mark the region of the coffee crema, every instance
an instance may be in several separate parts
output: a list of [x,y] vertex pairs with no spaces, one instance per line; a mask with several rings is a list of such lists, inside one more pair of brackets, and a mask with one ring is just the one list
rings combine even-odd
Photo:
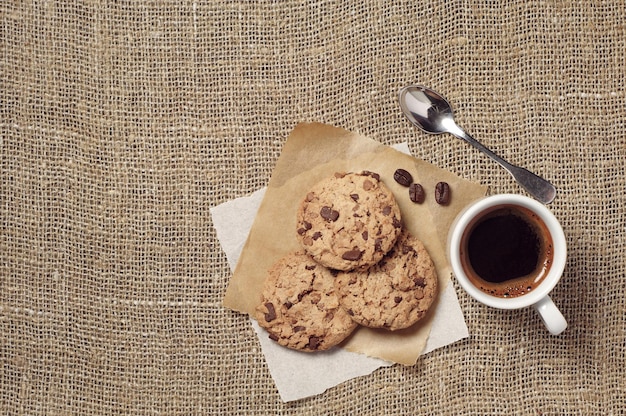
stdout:
[[531,291],[539,285],[548,273],[553,260],[553,243],[547,227],[539,217],[528,209],[513,205],[504,205],[490,209],[481,215],[462,237],[461,262],[471,283],[482,291],[491,295],[504,298],[521,296]]

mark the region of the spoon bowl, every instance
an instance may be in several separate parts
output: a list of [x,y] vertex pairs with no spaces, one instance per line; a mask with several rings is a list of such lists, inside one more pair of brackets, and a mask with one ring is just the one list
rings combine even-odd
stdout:
[[433,134],[449,133],[467,142],[491,158],[505,168],[522,187],[536,199],[545,204],[552,202],[556,195],[556,189],[550,182],[523,168],[511,164],[493,152],[468,134],[456,124],[451,106],[447,100],[440,94],[433,90],[422,86],[409,86],[401,89],[399,93],[399,101],[401,109],[410,122],[425,132]]
[[424,87],[409,86],[400,91],[400,105],[405,115],[415,126],[428,133],[435,134],[439,134],[448,132],[447,128],[443,126],[443,121],[454,117],[452,109],[448,102],[441,96],[435,92]]

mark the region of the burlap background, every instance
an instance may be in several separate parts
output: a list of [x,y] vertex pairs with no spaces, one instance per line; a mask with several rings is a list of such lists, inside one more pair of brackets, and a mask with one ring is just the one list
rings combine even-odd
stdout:
[[[0,405],[2,414],[357,414],[625,414],[626,300],[625,159],[626,11],[623,2],[514,0],[505,2],[419,1],[173,1],[169,2],[13,0],[0,4],[0,165],[1,259],[0,266]],[[288,132],[300,121],[320,121],[356,131],[388,144],[408,140],[414,154],[471,180],[490,185],[494,192],[523,192],[501,168],[452,136],[427,136],[408,125],[395,102],[399,87],[420,82],[443,92],[454,103],[460,125],[501,155],[552,180],[560,190],[552,209],[565,228],[570,250],[567,271],[552,296],[570,322],[570,328],[560,337],[549,336],[532,310],[501,313],[476,304],[456,286],[471,334],[467,340],[428,354],[413,367],[393,366],[343,384],[317,397],[287,404],[281,403],[247,318],[220,306],[230,273],[212,226],[208,208],[265,186]]]

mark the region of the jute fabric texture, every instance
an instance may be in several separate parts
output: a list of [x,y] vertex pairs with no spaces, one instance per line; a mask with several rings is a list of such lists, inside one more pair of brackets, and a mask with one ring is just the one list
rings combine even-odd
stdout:
[[[0,2],[0,362],[0,412],[5,415],[98,414],[230,414],[621,415],[626,407],[626,228],[626,125],[626,8],[621,1],[290,1],[8,1]],[[287,135],[299,121],[317,121],[349,129],[389,145],[407,140],[415,155],[470,180],[490,186],[493,193],[524,193],[501,167],[452,136],[428,136],[410,126],[397,107],[397,89],[418,82],[443,92],[454,105],[459,124],[502,156],[553,181],[559,193],[551,208],[564,227],[570,251],[566,271],[552,295],[571,327],[559,337],[549,335],[532,309],[505,312],[487,308],[470,299],[454,281],[471,337],[422,357],[414,367],[395,366],[343,383],[319,396],[282,404],[248,319],[220,305],[231,274],[209,216],[209,208],[266,186]]]

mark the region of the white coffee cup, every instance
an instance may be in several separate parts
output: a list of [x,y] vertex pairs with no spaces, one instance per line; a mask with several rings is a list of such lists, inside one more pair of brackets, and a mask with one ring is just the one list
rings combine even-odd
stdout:
[[[555,217],[546,206],[533,199],[521,195],[511,194],[500,194],[482,198],[472,203],[459,213],[451,226],[448,237],[448,256],[454,273],[459,283],[473,298],[486,305],[501,309],[517,309],[532,306],[538,312],[549,332],[555,335],[562,333],[567,327],[567,321],[548,295],[559,281],[565,267],[567,253],[565,237],[561,226]],[[503,208],[510,209],[520,207],[534,213],[533,218],[539,218],[544,225],[543,231],[552,242],[552,249],[551,264],[546,268],[545,275],[540,282],[529,291],[513,297],[506,297],[494,295],[484,289],[490,287],[488,282],[482,289],[476,285],[477,275],[468,258],[468,240],[474,228],[487,214]],[[474,282],[469,278],[473,276]]]

